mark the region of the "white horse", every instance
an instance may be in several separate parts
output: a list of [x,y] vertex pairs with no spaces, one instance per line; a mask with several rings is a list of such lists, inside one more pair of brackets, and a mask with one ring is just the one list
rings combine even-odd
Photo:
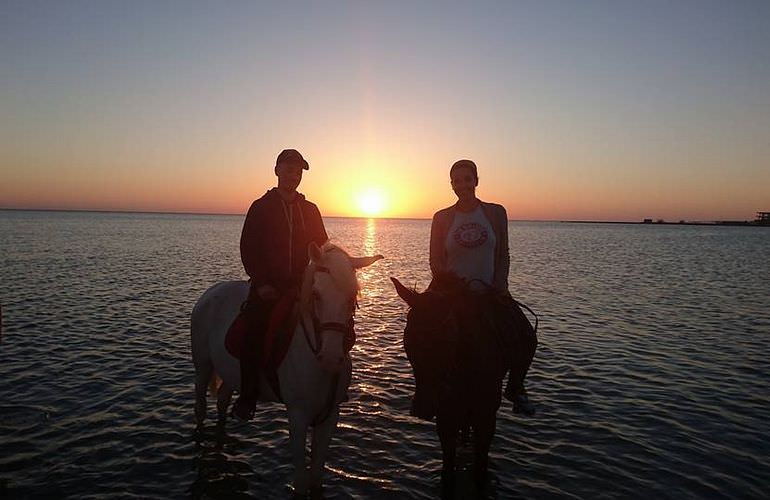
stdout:
[[[298,301],[294,308],[295,328],[288,352],[278,368],[280,394],[287,408],[294,475],[293,483],[295,495],[304,496],[309,492],[312,497],[321,496],[321,482],[327,448],[339,417],[339,403],[345,396],[351,377],[350,359],[344,349],[343,341],[354,312],[358,288],[355,269],[368,266],[383,256],[353,258],[339,248],[327,242],[321,249],[314,242],[309,245],[310,262],[305,271]],[[196,397],[195,410],[196,422],[200,428],[206,416],[206,395],[207,385],[217,395],[218,425],[224,426],[233,390],[240,388],[240,363],[225,349],[225,335],[247,297],[250,285],[244,281],[229,281],[214,285],[203,294],[194,307],[191,318],[192,355],[196,373],[195,384]],[[263,376],[260,380],[259,400],[278,402],[277,398]],[[306,438],[309,425],[313,428],[309,471],[306,465]]]

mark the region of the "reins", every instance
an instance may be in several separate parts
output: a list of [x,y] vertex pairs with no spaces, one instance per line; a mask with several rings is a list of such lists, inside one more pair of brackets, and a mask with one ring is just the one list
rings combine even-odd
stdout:
[[[537,314],[527,305],[515,299],[511,295],[511,299],[517,306],[522,307],[528,311],[533,315],[535,319],[535,323],[533,327],[534,332],[536,333],[538,328],[539,318]],[[464,282],[464,288],[470,292],[470,284],[474,282],[478,282],[483,285],[487,292],[494,293],[495,291],[494,287],[493,287],[482,280],[476,278],[466,282]]]

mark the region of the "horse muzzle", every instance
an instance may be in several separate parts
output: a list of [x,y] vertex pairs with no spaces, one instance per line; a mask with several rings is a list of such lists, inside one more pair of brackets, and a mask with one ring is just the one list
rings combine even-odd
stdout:
[[320,324],[317,331],[322,333],[319,337],[319,348],[316,354],[316,358],[323,370],[333,373],[339,372],[344,364],[345,356],[343,350],[343,341],[350,329],[349,324],[337,322],[326,322]]

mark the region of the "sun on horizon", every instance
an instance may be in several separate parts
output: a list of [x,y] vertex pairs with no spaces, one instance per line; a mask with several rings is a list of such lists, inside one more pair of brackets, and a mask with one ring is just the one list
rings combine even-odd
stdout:
[[358,191],[355,195],[355,204],[357,211],[366,216],[371,217],[381,216],[387,207],[387,198],[383,190],[379,188],[369,187]]

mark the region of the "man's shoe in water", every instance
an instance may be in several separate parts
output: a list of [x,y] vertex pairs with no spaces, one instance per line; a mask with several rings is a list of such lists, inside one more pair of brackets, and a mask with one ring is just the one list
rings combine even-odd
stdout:
[[518,414],[522,414],[528,416],[535,416],[535,406],[529,400],[526,391],[518,394],[514,397],[513,404],[513,409],[514,413]]

